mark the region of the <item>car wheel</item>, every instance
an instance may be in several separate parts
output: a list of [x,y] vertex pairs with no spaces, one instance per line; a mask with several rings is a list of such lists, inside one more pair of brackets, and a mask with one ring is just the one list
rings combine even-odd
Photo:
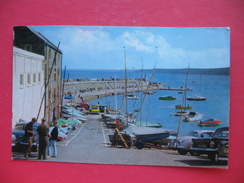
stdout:
[[194,151],[190,151],[190,154],[193,156],[198,156],[200,154],[198,152]]
[[208,154],[209,159],[213,162],[217,162],[218,160],[218,154]]
[[141,141],[137,141],[135,145],[137,148],[138,149],[143,149],[144,147],[144,143]]
[[189,152],[188,151],[184,150],[177,150],[180,155],[185,155]]

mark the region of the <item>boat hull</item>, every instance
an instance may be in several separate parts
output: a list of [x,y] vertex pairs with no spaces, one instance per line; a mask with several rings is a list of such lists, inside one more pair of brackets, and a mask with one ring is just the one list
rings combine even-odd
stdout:
[[188,97],[187,100],[192,101],[204,101],[208,98],[204,97],[198,98],[199,97],[193,98],[195,97]]
[[166,96],[168,97],[159,97],[159,100],[172,101],[177,99],[171,96]]
[[189,110],[194,108],[191,106],[184,106],[179,105],[175,106],[176,109],[185,110]]
[[129,126],[122,130],[121,132],[123,135],[123,133],[136,136],[137,140],[144,141],[142,142],[147,142],[153,140],[161,139],[162,138],[169,137],[169,131],[165,129],[159,128],[144,127],[142,126],[138,127],[138,126],[129,125]]
[[201,121],[197,124],[200,126],[213,126],[218,125],[223,121],[210,119],[209,120]]

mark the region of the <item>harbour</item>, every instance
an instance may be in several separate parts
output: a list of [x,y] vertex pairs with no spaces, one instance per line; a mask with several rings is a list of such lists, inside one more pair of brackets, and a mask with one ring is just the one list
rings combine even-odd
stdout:
[[[179,118],[175,116],[175,113],[180,111],[174,107],[182,103],[183,95],[178,93],[182,92],[183,93],[185,81],[185,74],[172,74],[156,73],[153,80],[156,85],[154,87],[148,88],[148,91],[153,91],[153,94],[146,95],[139,118],[140,121],[145,121],[158,123],[162,124],[163,128],[176,131],[178,126]],[[207,119],[214,118],[222,121],[222,123],[216,126],[208,126],[207,129],[215,130],[218,127],[229,126],[229,76],[221,75],[202,75],[202,95],[203,95],[209,98],[205,101],[187,101],[187,103],[194,108],[186,111],[187,112],[197,112],[202,114],[203,119]],[[65,92],[73,91],[75,97],[71,100],[65,100],[64,102],[73,101],[74,105],[83,101],[77,98],[78,95],[85,96],[89,96],[92,92],[93,96],[89,99],[88,97],[86,100],[91,105],[95,105],[98,103],[109,106],[110,105],[112,109],[120,108],[124,95],[124,83],[117,82],[116,84],[119,89],[115,91],[113,87],[108,90],[102,90],[98,91],[94,90],[86,93],[80,93],[73,83]],[[87,72],[82,70],[78,71],[70,70],[70,77],[71,81],[78,80],[74,78],[81,75],[85,78],[89,78],[91,81],[91,77],[98,78],[101,80],[102,76],[105,76],[111,80],[111,76],[115,76],[114,71],[100,72],[102,71]],[[138,96],[138,101],[128,100],[128,112],[130,113],[140,108],[144,93],[147,88],[145,84],[143,91],[139,86],[138,88],[128,87],[130,93]],[[189,74],[188,85],[186,92],[186,96],[191,96],[199,92],[199,75]],[[198,126],[196,121],[192,122],[183,122],[182,120],[179,136],[184,136],[189,130],[200,130],[206,127]],[[134,81],[134,78],[140,78],[140,72],[134,72],[129,72],[129,81]],[[174,101],[165,101],[158,99],[163,96],[172,96],[176,98]],[[117,77],[113,77],[124,82],[123,71],[120,72],[116,73]],[[97,81],[97,79],[93,79],[93,84],[98,82],[100,87],[102,82],[106,82],[108,81]],[[125,113],[126,109],[125,104],[121,110]],[[147,72],[146,75],[150,76],[152,72]],[[110,86],[114,86],[115,82],[114,83]],[[83,86],[85,89],[86,85]]]
[[[50,158],[44,161],[47,162],[64,162],[92,164],[106,164],[129,165],[159,166],[180,166],[189,167],[194,166],[199,167],[226,168],[226,162],[213,163],[208,160],[206,156],[202,156],[180,155],[174,150],[170,150],[164,146],[160,149],[147,147],[142,149],[138,149],[133,145],[129,150],[122,146],[115,147],[111,147],[111,143],[108,138],[108,134],[113,134],[115,129],[108,128],[101,120],[101,115],[87,115],[88,119],[86,123],[82,123],[77,129],[70,132],[67,136],[66,140],[57,142],[57,148],[58,154],[56,158]],[[13,152],[12,158],[16,160],[20,160],[37,161],[37,152],[33,152],[33,157],[26,158],[21,154],[23,153]]]

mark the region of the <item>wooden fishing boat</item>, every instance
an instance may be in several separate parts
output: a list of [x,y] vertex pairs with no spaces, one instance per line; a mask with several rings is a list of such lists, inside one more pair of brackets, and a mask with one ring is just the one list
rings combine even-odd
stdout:
[[201,126],[211,126],[218,125],[223,121],[213,119],[209,119],[207,120],[203,120],[199,121],[198,125]]
[[176,98],[171,96],[166,96],[162,97],[159,97],[159,100],[163,100],[168,101],[176,100]]
[[176,109],[185,110],[189,110],[193,108],[194,107],[187,105],[189,106],[176,105],[175,107]]

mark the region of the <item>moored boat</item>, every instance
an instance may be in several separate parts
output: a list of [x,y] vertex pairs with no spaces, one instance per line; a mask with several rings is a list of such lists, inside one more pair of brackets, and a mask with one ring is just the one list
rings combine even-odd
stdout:
[[189,114],[189,112],[183,111],[179,111],[175,113],[174,116],[184,116]]
[[189,106],[176,105],[175,107],[176,109],[185,110],[189,110],[193,108],[194,107],[187,105]]
[[187,97],[187,100],[192,101],[204,101],[208,98],[206,97],[204,97],[196,95],[192,97]]
[[183,120],[186,122],[198,121],[202,119],[202,114],[201,114],[194,112],[190,112],[188,115],[187,114]]
[[142,93],[144,94],[152,95],[156,92],[149,91],[147,92]]
[[163,100],[168,101],[176,100],[176,98],[172,96],[166,96],[162,97],[159,97],[159,100]]
[[127,95],[127,97],[126,95],[127,99],[136,100],[138,100],[138,97],[134,95]]
[[198,125],[201,126],[211,126],[218,125],[223,121],[213,119],[209,119],[207,120],[203,120],[199,121]]

